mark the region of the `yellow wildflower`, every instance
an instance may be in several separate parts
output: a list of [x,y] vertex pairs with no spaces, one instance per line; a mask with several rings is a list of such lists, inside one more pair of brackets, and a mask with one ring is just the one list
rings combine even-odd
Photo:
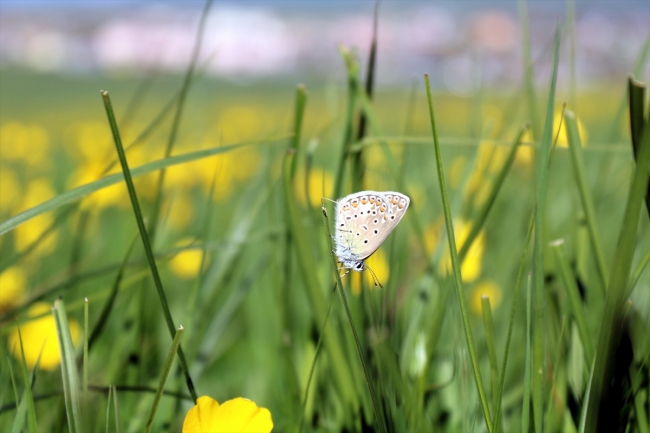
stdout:
[[49,138],[46,130],[37,124],[24,124],[19,122],[12,121],[3,124],[0,128],[0,155],[3,159],[14,160],[19,160],[25,162],[29,165],[39,167],[47,166],[50,160],[48,155],[49,143]]
[[12,266],[0,273],[0,312],[5,311],[11,307],[15,306],[21,299],[24,293],[27,280],[25,273],[20,267]]
[[[106,187],[94,192],[83,200],[82,207],[86,209],[103,208],[113,206],[124,201],[128,202],[129,200],[124,182],[119,183]],[[68,182],[68,186],[70,189],[87,184],[106,176],[104,172],[107,163],[103,161],[88,161],[83,164],[73,173]]]
[[[12,330],[9,336],[9,345],[13,354],[17,359],[21,359],[20,338],[22,336],[25,359],[28,368],[33,368],[36,364],[39,354],[41,355],[40,368],[44,370],[54,370],[60,363],[60,355],[55,322],[51,312],[51,306],[46,303],[36,303],[30,307],[28,313],[29,317],[33,317],[42,316],[26,323],[20,326],[20,336],[19,335],[18,328]],[[77,322],[69,318],[68,323],[73,344],[75,344],[79,341],[80,333],[80,328]]]
[[[54,220],[52,213],[44,213],[16,227],[14,234],[15,247],[17,251],[22,251],[34,242],[50,227]],[[29,209],[48,200],[54,196],[54,192],[47,179],[35,179],[29,183],[24,194],[23,203],[20,207],[21,211]],[[57,244],[58,237],[56,231],[47,236],[34,251],[39,254],[47,254],[53,251]]]
[[479,146],[476,158],[475,168],[469,180],[466,185],[464,193],[466,197],[472,196],[475,204],[480,207],[487,198],[492,187],[491,176],[499,171],[504,163],[506,158],[508,149],[506,147],[493,144],[488,141],[483,141]]
[[[482,260],[485,248],[486,236],[484,230],[481,230],[470,247],[461,266],[462,282],[469,283],[475,281],[480,275],[482,268]],[[471,223],[462,220],[454,221],[454,231],[458,253],[460,251],[471,229]],[[425,244],[428,252],[430,255],[438,241],[438,237],[443,221],[439,220],[429,227],[425,236]],[[451,257],[449,253],[448,245],[444,245],[444,250],[443,257],[440,264],[440,271],[442,275],[449,275],[451,268]]]
[[8,168],[2,167],[0,170],[0,214],[4,215],[12,213],[22,194],[20,183],[13,171]]
[[305,179],[305,174],[304,170],[300,170],[296,175],[294,183],[294,191],[299,201],[305,206],[309,204],[313,207],[320,207],[322,198],[324,197],[333,199],[337,198],[330,198],[333,192],[334,182],[334,178],[330,173],[319,168],[312,168],[309,172],[307,179]]
[[[554,140],[557,134],[557,147],[568,147],[568,138],[566,124],[565,120],[562,118],[563,114],[562,110],[555,113],[553,123],[553,138]],[[578,128],[578,132],[580,137],[581,145],[585,147],[588,137],[586,128],[577,116],[575,117]],[[558,133],[558,124],[559,126],[561,121],[561,125]]]
[[492,281],[481,281],[472,292],[470,299],[470,310],[477,315],[482,315],[482,303],[481,299],[483,295],[489,297],[492,310],[495,310],[500,304],[502,297],[501,287]]
[[253,139],[259,136],[262,128],[262,120],[260,116],[259,111],[252,107],[248,106],[236,106],[227,107],[227,108],[220,113],[218,120],[221,130],[219,135],[222,135],[224,143],[234,143]]
[[180,193],[167,199],[165,204],[163,207],[166,218],[166,224],[173,230],[181,231],[188,227],[194,220],[195,213],[193,201],[189,198],[187,194]]
[[221,405],[215,400],[207,396],[198,397],[197,404],[187,412],[182,429],[182,433],[201,433],[205,432],[218,433],[223,432],[233,433],[237,432],[266,433],[271,432],[273,425],[270,411],[265,408],[260,408],[252,401],[240,397],[227,401]]
[[[202,249],[198,248],[188,248],[181,251],[172,258],[169,262],[169,266],[173,273],[183,279],[190,279],[196,277],[200,271],[203,254]],[[180,248],[189,246],[196,242],[190,238],[185,238],[177,242],[175,246]]]

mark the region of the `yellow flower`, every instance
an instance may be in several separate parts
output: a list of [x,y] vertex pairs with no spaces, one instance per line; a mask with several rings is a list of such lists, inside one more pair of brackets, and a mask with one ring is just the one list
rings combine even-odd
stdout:
[[377,279],[382,285],[386,283],[390,275],[390,271],[388,261],[383,249],[380,248],[365,261],[365,265],[373,271],[367,270],[361,272],[351,271],[345,276],[350,280],[350,284],[353,294],[358,295],[361,293],[362,284],[361,277],[365,280],[364,284],[368,287],[375,288],[375,280],[372,275],[372,271],[374,273]]
[[489,281],[481,281],[472,292],[470,299],[470,309],[477,315],[482,315],[482,303],[481,299],[484,295],[490,298],[491,309],[494,310],[499,306],[502,298],[501,288],[495,282]]
[[180,193],[167,199],[165,204],[163,207],[163,211],[166,217],[166,223],[172,230],[181,231],[188,227],[194,220],[195,213],[193,201],[188,196],[188,194]]
[[300,170],[296,175],[294,183],[294,191],[299,201],[304,205],[310,204],[313,207],[320,207],[322,197],[336,199],[331,197],[334,184],[334,178],[330,173],[319,168],[313,168],[309,171],[309,175],[306,180],[304,170]]
[[[51,306],[46,303],[36,303],[27,311],[30,317],[44,316],[30,321],[20,326],[20,333],[22,339],[26,363],[29,368],[33,368],[40,354],[41,355],[40,368],[44,370],[54,370],[60,363],[60,355],[55,322],[51,312]],[[9,336],[9,345],[13,354],[17,359],[21,359],[20,338],[18,328],[12,330]],[[69,318],[68,323],[73,344],[79,342],[80,328],[77,322]]]
[[22,195],[21,186],[14,172],[8,168],[2,167],[0,170],[0,214],[4,215],[12,213],[19,199]]
[[483,141],[479,147],[474,171],[466,185],[464,193],[466,197],[473,197],[474,202],[477,206],[481,206],[487,198],[492,187],[491,176],[499,171],[504,163],[506,158],[508,149],[506,147],[493,144],[487,141]]
[[49,138],[46,130],[40,126],[35,124],[25,124],[12,121],[3,124],[0,128],[0,156],[7,159],[24,161],[31,166],[41,167],[49,165],[50,159],[48,155],[49,143]]
[[5,311],[9,308],[16,305],[21,299],[24,293],[27,280],[25,273],[20,267],[12,266],[3,271],[0,275],[0,312]]
[[[129,202],[127,190],[123,181],[118,183],[101,189],[84,198],[81,206],[85,209],[103,208],[116,205],[121,202]],[[88,161],[82,165],[73,173],[68,182],[68,187],[72,189],[92,182],[106,176],[104,173],[107,163],[104,161]]]
[[[462,282],[469,283],[475,281],[480,275],[482,268],[482,260],[485,248],[485,231],[481,230],[470,247],[461,266]],[[456,242],[458,252],[459,252],[471,230],[471,223],[462,220],[454,221],[454,231]],[[429,227],[426,233],[425,242],[428,252],[430,255],[438,241],[438,235],[443,222],[439,220]],[[444,248],[443,258],[440,263],[440,273],[445,276],[449,274],[451,269],[451,258],[447,244]]]
[[[22,251],[34,242],[50,227],[54,220],[52,213],[44,213],[20,225],[15,229],[14,236],[15,247],[17,251]],[[48,200],[54,196],[54,192],[47,179],[35,179],[28,184],[24,195],[22,205],[18,208],[22,211],[29,209]],[[33,252],[43,255],[50,253],[56,248],[58,236],[55,230],[45,238]]]
[[215,400],[207,396],[198,397],[197,405],[190,409],[186,415],[182,429],[182,433],[218,433],[223,432],[233,433],[237,432],[264,433],[272,432],[273,424],[270,411],[265,408],[260,408],[252,401],[240,397],[227,401],[221,405]]
[[[203,254],[202,250],[199,248],[188,248],[181,251],[172,258],[169,263],[169,266],[173,273],[184,279],[190,279],[196,277],[200,271]],[[189,238],[185,238],[177,242],[175,246],[180,248],[189,246],[194,243],[194,239]]]
[[[555,113],[553,123],[553,138],[554,140],[557,134],[557,147],[568,147],[568,138],[566,124],[565,120],[561,118],[563,114],[561,110]],[[578,128],[578,132],[580,137],[581,145],[584,147],[586,144],[588,136],[586,128],[580,120],[576,114],[576,120]],[[561,121],[561,125],[558,133],[558,126]]]
[[256,138],[259,134],[261,129],[261,119],[258,110],[249,106],[232,106],[227,108],[219,114],[218,122],[220,126],[220,131],[219,135],[222,135],[224,143],[233,143]]

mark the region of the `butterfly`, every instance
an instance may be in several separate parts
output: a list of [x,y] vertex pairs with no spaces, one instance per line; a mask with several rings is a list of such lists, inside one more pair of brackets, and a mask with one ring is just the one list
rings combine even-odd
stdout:
[[360,272],[368,267],[363,262],[375,252],[402,219],[410,203],[409,197],[398,192],[391,192],[361,191],[344,197],[336,201],[335,232],[335,253],[344,268]]

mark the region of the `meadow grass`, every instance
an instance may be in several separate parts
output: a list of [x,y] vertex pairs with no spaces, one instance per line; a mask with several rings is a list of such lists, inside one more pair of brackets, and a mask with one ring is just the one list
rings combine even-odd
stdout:
[[[558,87],[561,47],[574,36],[558,26],[545,62],[549,64],[548,87],[536,88],[525,1],[520,2],[524,72],[521,87],[508,94],[489,88],[467,99],[432,89],[425,74],[411,90],[374,88],[375,62],[370,60],[362,81],[360,61],[351,50],[341,46],[343,87],[275,82],[239,87],[203,77],[198,59],[201,26],[192,60],[184,76],[145,79],[93,78],[77,85],[58,78],[0,70],[0,77],[15,86],[0,88],[2,147],[1,177],[5,183],[0,210],[0,280],[11,299],[0,298],[0,431],[180,431],[186,413],[203,394],[222,402],[242,395],[271,410],[276,431],[614,431],[650,432],[650,345],[646,335],[650,319],[649,208],[650,131],[645,86],[632,79],[586,92]],[[328,201],[361,189],[402,191],[412,199],[406,218],[367,262],[383,286],[377,288],[368,272],[339,276],[331,238],[334,210]],[[632,72],[643,75],[650,45],[647,41]],[[17,89],[29,89],[34,100],[19,102]],[[567,111],[557,103],[569,93]]]

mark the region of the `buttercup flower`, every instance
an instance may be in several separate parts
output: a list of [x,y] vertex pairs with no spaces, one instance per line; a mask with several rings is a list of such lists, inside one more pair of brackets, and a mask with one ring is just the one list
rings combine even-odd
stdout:
[[22,188],[18,179],[12,170],[8,168],[2,167],[0,170],[0,214],[5,215],[13,213],[15,205],[16,205],[22,194]]
[[470,310],[477,315],[482,315],[482,303],[481,299],[483,295],[488,296],[490,300],[490,305],[493,310],[497,308],[501,302],[502,296],[501,288],[495,282],[489,281],[481,281],[472,292],[470,299]]
[[[200,248],[189,248],[178,252],[169,262],[169,266],[173,273],[184,279],[190,279],[196,277],[200,271],[203,252]],[[187,247],[192,244],[194,240],[190,238],[184,238],[175,244],[176,247]]]
[[[482,268],[482,260],[485,248],[485,231],[481,230],[470,247],[461,266],[462,282],[467,283],[475,281],[480,275]],[[454,221],[454,231],[458,253],[460,251],[471,229],[471,223],[460,220]],[[426,233],[425,242],[428,253],[431,254],[438,241],[438,235],[442,226],[443,221],[439,220],[429,227]],[[444,248],[443,258],[440,263],[440,271],[442,275],[449,275],[451,270],[451,258],[447,244]]]
[[[563,111],[559,111],[555,113],[553,123],[553,138],[554,140],[557,133],[557,147],[568,147],[568,138],[566,126],[566,122],[562,119]],[[587,131],[585,127],[576,115],[576,120],[581,143],[582,146],[585,146],[587,141],[588,136]],[[561,121],[561,125],[559,128],[559,134],[558,131],[558,124],[559,126]]]
[[182,433],[234,433],[238,432],[263,433],[271,432],[273,425],[270,411],[265,408],[260,408],[252,401],[240,397],[227,401],[221,405],[215,400],[207,396],[198,397],[196,405],[187,412],[182,429]]
[[24,293],[27,279],[24,271],[16,266],[12,266],[0,273],[0,312],[4,311],[11,307],[16,305],[21,299]]
[[0,156],[9,160],[17,160],[25,162],[31,167],[36,167],[40,168],[48,166],[50,161],[48,153],[49,145],[49,138],[46,130],[37,124],[24,124],[19,122],[12,121],[3,124],[0,128]]
[[362,279],[363,277],[366,287],[375,288],[375,280],[372,275],[373,271],[379,283],[384,284],[388,281],[390,273],[387,257],[382,248],[380,248],[365,261],[366,266],[373,270],[364,270],[363,272],[349,271],[346,277],[350,280],[351,289],[354,295],[358,295],[361,293],[362,283]]
[[[22,338],[26,364],[30,369],[34,367],[39,356],[41,353],[40,368],[44,370],[53,370],[57,368],[60,363],[60,355],[56,330],[56,325],[53,317],[51,313],[51,306],[46,303],[36,303],[27,311],[30,317],[44,316],[30,321],[20,326],[20,334]],[[11,331],[9,338],[9,346],[11,351],[16,358],[21,359],[20,337],[17,327]],[[75,320],[69,319],[68,323],[73,344],[75,344],[79,341],[80,333],[80,328],[78,324]]]
[[321,207],[321,200],[323,197],[336,199],[331,197],[334,184],[334,178],[330,173],[319,168],[312,168],[309,172],[308,178],[306,180],[304,169],[297,172],[294,183],[294,189],[297,199],[304,205],[310,204],[313,207]]

